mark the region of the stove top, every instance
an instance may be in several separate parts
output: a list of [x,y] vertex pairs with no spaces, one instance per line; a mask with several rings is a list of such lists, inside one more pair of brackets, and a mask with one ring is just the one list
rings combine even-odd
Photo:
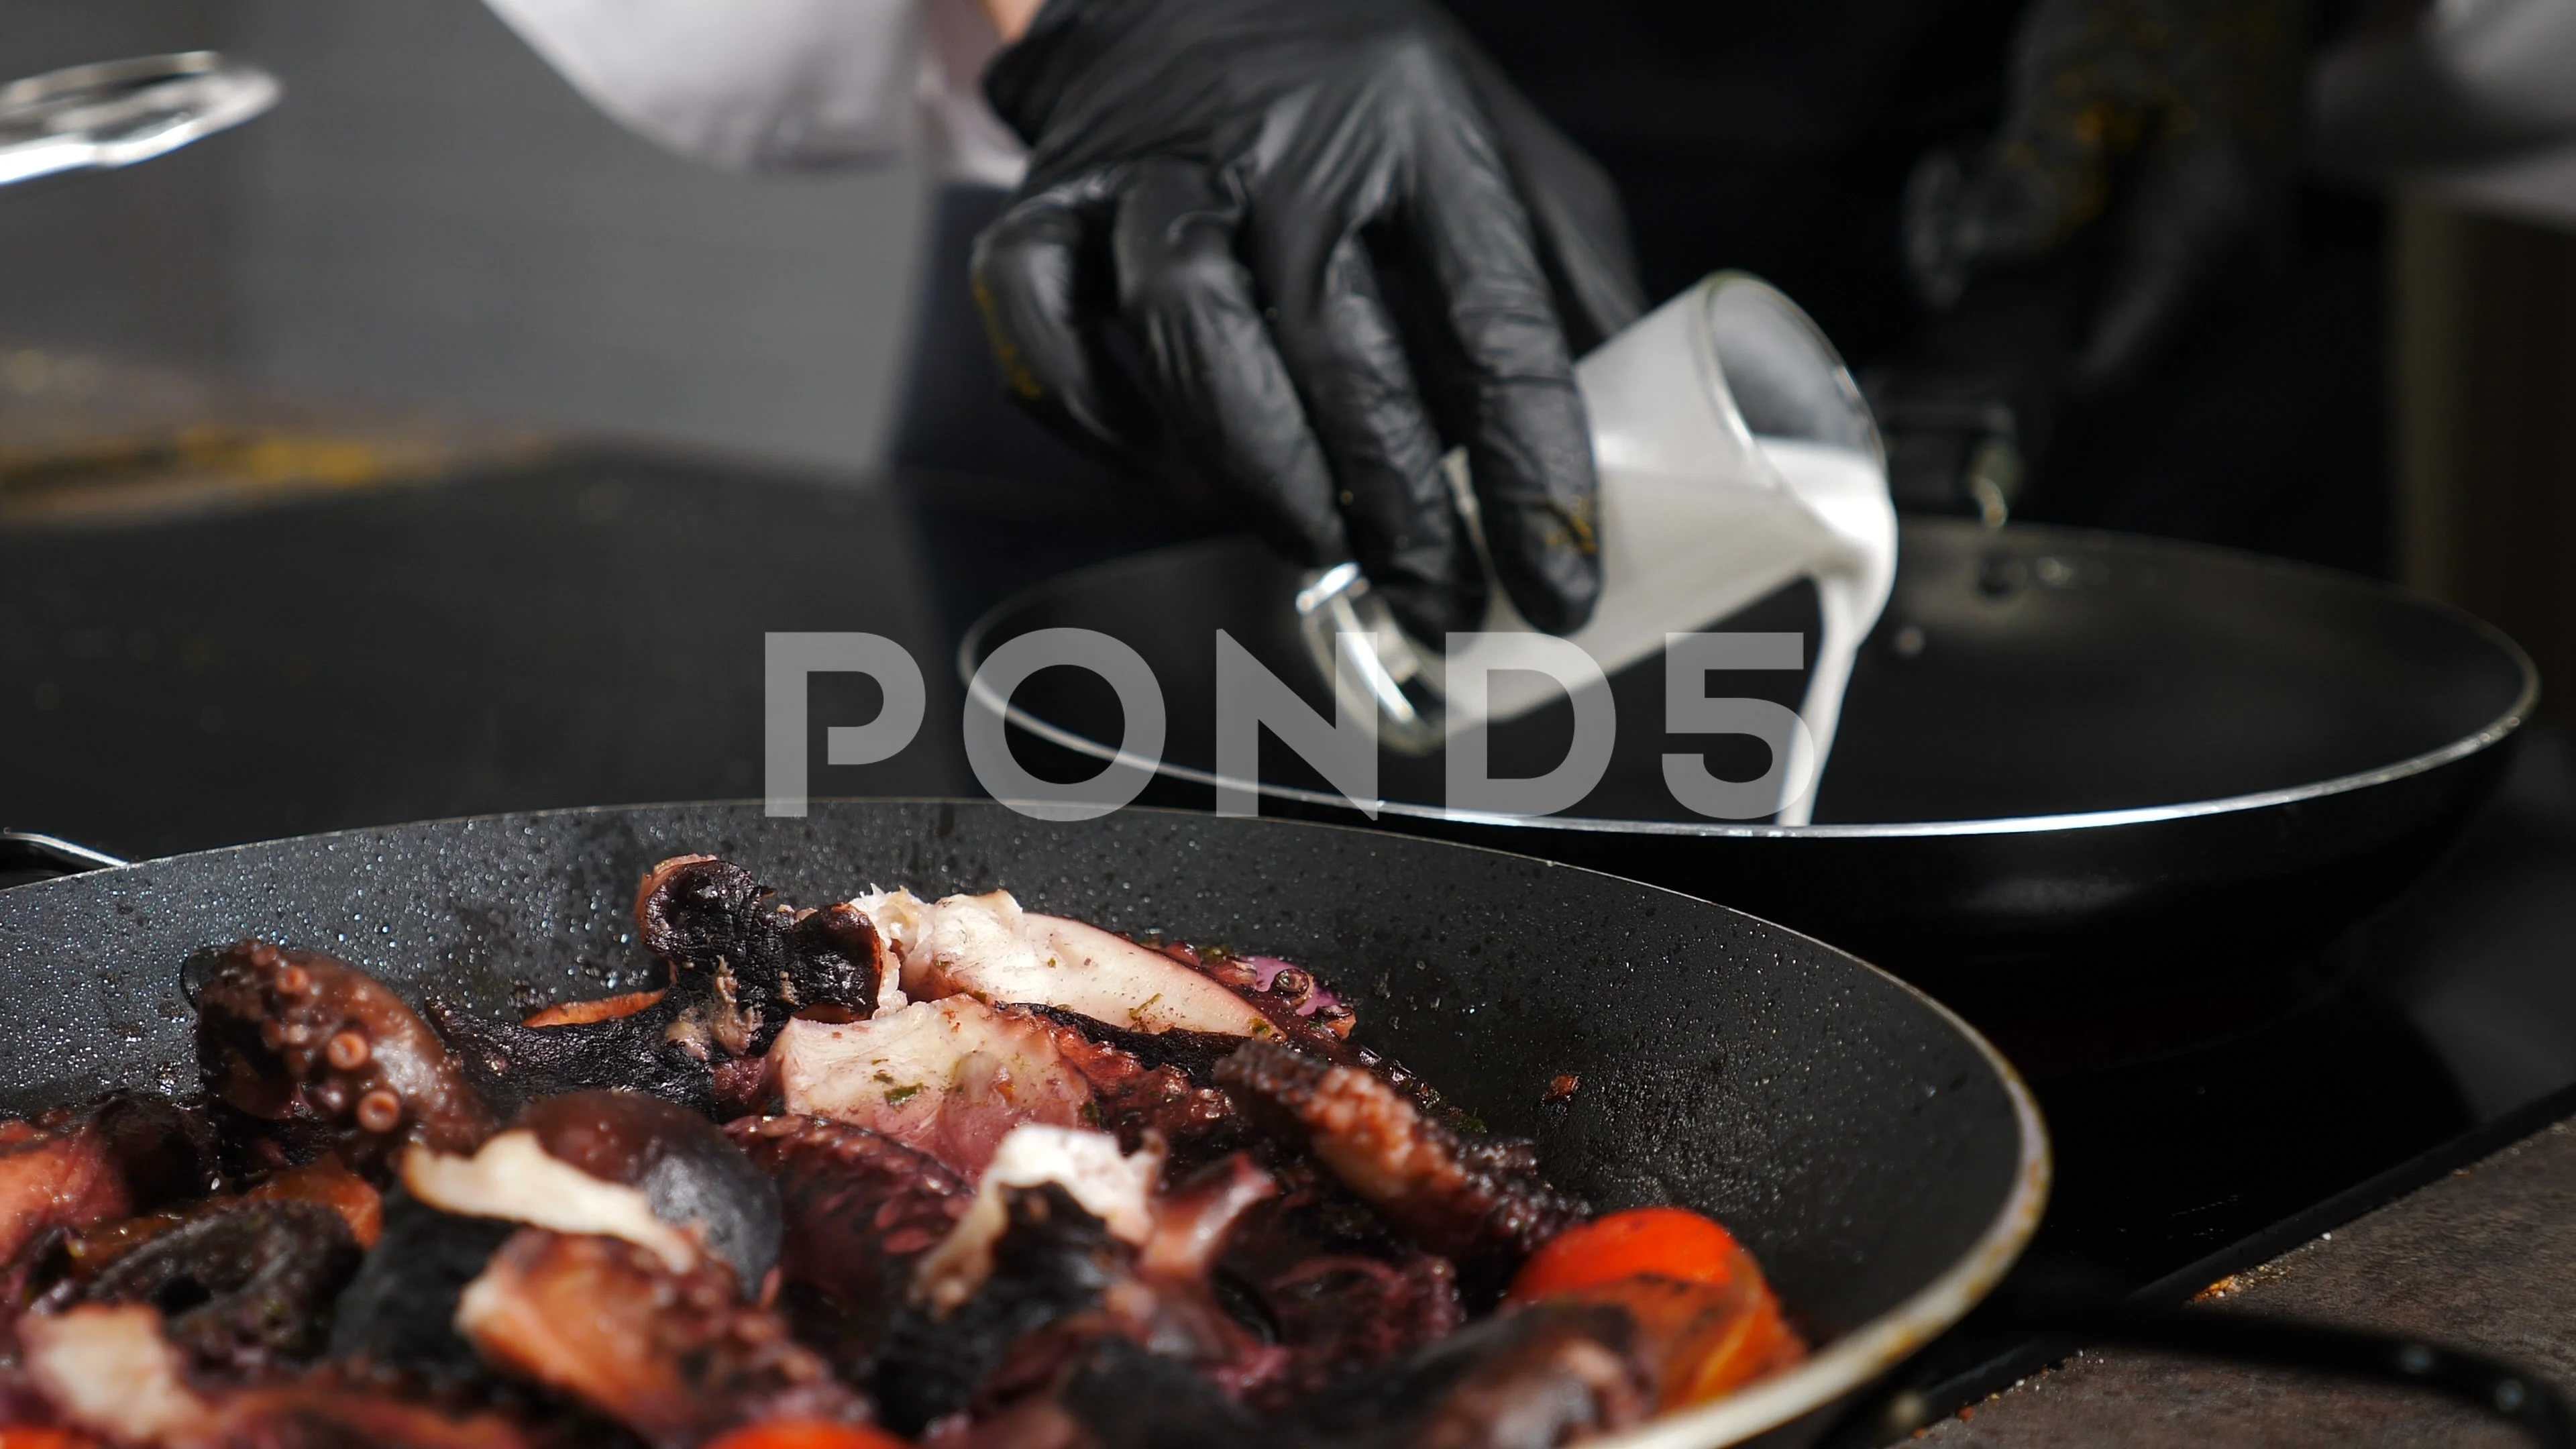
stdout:
[[[366,490],[219,516],[0,529],[0,820],[138,857],[361,824],[555,806],[751,796],[760,790],[762,630],[868,630],[898,639],[922,664],[932,699],[914,748],[877,766],[812,766],[815,795],[978,794],[957,740],[962,697],[947,664],[965,624],[1028,579],[1172,539],[1069,500],[953,480],[895,478],[856,484],[614,454],[582,454],[517,471]],[[2059,1153],[2055,1200],[2018,1276],[2183,1297],[2576,1105],[2576,746],[2564,734],[2528,730],[2500,799],[2446,865],[2372,922],[2234,1000],[2122,1005],[2088,1020],[2081,1000],[1971,1005],[1967,1013],[2029,1072]],[[1962,1402],[2037,1366],[2031,1346],[1975,1317],[1925,1355],[1939,1398]],[[870,717],[874,687],[859,676],[815,676],[815,710],[837,718]]]

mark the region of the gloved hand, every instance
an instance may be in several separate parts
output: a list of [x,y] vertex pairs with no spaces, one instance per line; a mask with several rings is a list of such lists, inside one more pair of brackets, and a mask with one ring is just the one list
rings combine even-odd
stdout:
[[1406,629],[1429,641],[1482,622],[1485,588],[1441,468],[1445,442],[1466,447],[1482,527],[1505,590],[1532,625],[1563,633],[1587,620],[1599,589],[1591,441],[1570,360],[1640,311],[1622,214],[1607,178],[1535,112],[1441,14],[1420,0],[1052,0],[986,74],[988,98],[1033,149],[1029,174],[1011,210],[978,240],[975,285],[1008,386],[1045,419],[1186,490],[1209,490],[1294,561],[1321,568],[1355,557]]
[[2289,188],[2299,114],[2307,20],[2305,0],[2036,0],[2017,34],[2007,122],[1973,163],[1939,152],[1917,166],[1909,193],[1905,228],[1908,268],[1927,301],[1949,307],[1982,270],[2050,255],[2109,213],[2119,230],[2110,240],[2109,270],[2069,380],[2078,391],[2113,390],[2138,377],[2218,288],[2286,255]]

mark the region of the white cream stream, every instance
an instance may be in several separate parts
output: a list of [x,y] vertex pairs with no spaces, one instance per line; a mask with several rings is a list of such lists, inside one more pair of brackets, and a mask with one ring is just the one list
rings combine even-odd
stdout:
[[1816,794],[1838,727],[1840,713],[1860,647],[1881,614],[1893,587],[1898,529],[1883,467],[1872,457],[1854,451],[1783,439],[1756,439],[1764,455],[1841,546],[1832,554],[1811,560],[1809,575],[1816,587],[1822,619],[1800,714],[1814,745],[1813,758],[1803,758],[1805,740],[1792,758],[1776,823],[1793,826],[1810,824]]
[[[1591,620],[1571,637],[1608,675],[1662,652],[1671,633],[1700,631],[1801,577],[1814,580],[1823,617],[1800,716],[1807,738],[1793,738],[1780,777],[1779,824],[1808,824],[1858,650],[1888,599],[1895,571],[1896,519],[1865,409],[1830,349],[1787,299],[1749,279],[1720,278],[1675,298],[1580,361],[1576,374],[1591,417],[1600,488],[1598,526],[1604,587]],[[1484,717],[1506,720],[1560,697],[1559,686],[1536,668],[1545,648],[1497,589],[1484,632],[1443,659],[1431,650],[1420,663],[1456,717],[1461,703],[1446,686],[1464,667],[1489,669]],[[1710,320],[1722,287],[1745,287],[1735,318],[1755,324],[1738,336],[1743,386],[1763,390],[1771,415],[1802,414],[1851,446],[1755,434],[1747,426]],[[1452,462],[1463,510],[1474,516],[1462,465]]]

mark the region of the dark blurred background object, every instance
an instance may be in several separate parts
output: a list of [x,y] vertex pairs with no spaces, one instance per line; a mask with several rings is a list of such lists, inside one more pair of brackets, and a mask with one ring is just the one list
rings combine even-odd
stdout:
[[0,79],[138,53],[213,48],[259,63],[282,79],[288,99],[256,123],[127,173],[77,178],[6,196],[0,218],[0,332],[29,343],[194,363],[254,384],[364,396],[843,470],[872,466],[883,444],[910,327],[927,188],[908,165],[790,178],[728,174],[672,157],[599,115],[481,4],[303,6],[294,0],[0,0]]
[[[2252,7],[2302,25],[2301,50],[2330,35],[2304,127],[2328,166],[2301,169],[2247,269],[2130,389],[2070,402],[2064,382],[2110,258],[2099,241],[1977,275],[1947,311],[1929,309],[1905,268],[1906,197],[1929,157],[1953,156],[1971,180],[1989,152],[2065,119],[2026,99],[2055,54],[2086,70],[2084,45],[2038,43],[2040,12],[2016,0],[1622,7],[1587,15],[1528,0],[1457,0],[1457,11],[1533,95],[1622,180],[1651,291],[1666,292],[1719,264],[1761,271],[1802,301],[1865,372],[1890,430],[1901,495],[1916,507],[2170,533],[2400,577],[2491,616],[2557,669],[2576,606],[2537,564],[2567,543],[2565,443],[2541,421],[2570,387],[2562,310],[2576,281],[2576,164],[2559,158],[2547,104],[2450,103],[2430,152],[2396,154],[2337,115],[2388,113],[2383,87],[2431,68],[2460,96],[2485,74],[2436,46],[2407,6],[2373,30],[2335,7]],[[31,344],[189,362],[272,388],[331,391],[854,475],[892,455],[935,471],[972,468],[989,413],[943,413],[934,394],[983,388],[990,369],[937,294],[961,288],[929,259],[958,253],[978,221],[975,193],[945,193],[909,165],[789,177],[725,174],[672,158],[602,117],[478,5],[298,7],[289,0],[5,0],[0,72],[22,74],[105,56],[206,45],[234,50],[282,75],[293,100],[257,125],[137,171],[8,197],[0,224],[0,332]],[[2154,77],[2114,77],[2073,114],[2152,138],[2172,122]],[[2090,1],[2058,11],[2117,19],[2202,13],[2184,0]],[[2089,234],[2119,236],[2129,192],[2114,188]],[[1023,436],[1001,452],[1015,461],[1045,441]]]

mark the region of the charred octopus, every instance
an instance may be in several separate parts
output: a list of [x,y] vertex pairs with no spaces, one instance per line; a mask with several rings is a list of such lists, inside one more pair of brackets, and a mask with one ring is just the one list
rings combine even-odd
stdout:
[[1023,908],[1006,892],[925,901],[899,890],[797,911],[726,860],[682,855],[645,875],[634,914],[661,986],[495,1024],[436,1001],[414,1008],[348,963],[254,940],[200,954],[181,973],[196,1014],[199,1090],[183,1102],[123,1092],[0,1127],[0,1430],[43,1430],[50,1445],[241,1449],[347,1444],[779,1449],[1144,1449],[1191,1444],[1550,1446],[1618,1429],[1792,1365],[1804,1351],[1748,1255],[1712,1221],[1673,1207],[1600,1216],[1546,1180],[1531,1146],[1470,1130],[1426,1085],[1353,1043],[1350,1006],[1288,962],[1143,942]]

